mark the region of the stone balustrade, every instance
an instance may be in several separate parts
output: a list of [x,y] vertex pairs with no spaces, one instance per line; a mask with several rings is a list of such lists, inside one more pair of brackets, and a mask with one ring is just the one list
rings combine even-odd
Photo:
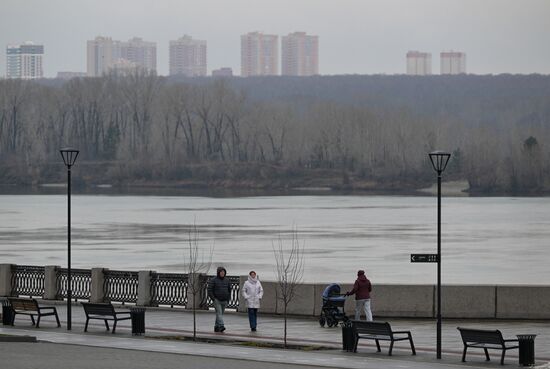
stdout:
[[[494,285],[443,285],[442,290],[442,314],[444,318],[511,319],[550,319],[550,286]],[[380,284],[373,285],[372,302],[372,309],[375,317],[403,317],[434,318],[436,305],[436,287],[432,285]],[[322,303],[321,296],[326,284],[304,283],[298,287],[296,295],[288,308],[288,313],[293,315],[316,316],[320,314]],[[277,283],[272,281],[262,281],[264,292],[261,309],[265,313],[282,314],[284,305],[277,298]],[[105,301],[105,276],[108,270],[103,268],[91,268],[90,301],[95,302]],[[56,280],[59,267],[47,265],[44,269],[44,291],[39,297],[46,299],[59,299],[59,285]],[[152,306],[151,279],[152,271],[138,271],[137,305]],[[13,281],[12,274],[15,269],[12,264],[0,264],[0,296],[13,296]],[[345,308],[346,314],[353,315],[355,302],[352,296],[346,300]],[[246,311],[245,303],[241,295],[235,305],[238,311]],[[188,281],[206,281],[206,276],[190,276]],[[187,296],[184,307],[190,309],[193,296]],[[240,276],[236,291],[241,287],[248,276]],[[352,284],[342,284],[342,292],[352,289]],[[169,304],[173,306],[182,306],[181,303]],[[202,300],[202,296],[197,296],[198,301]],[[165,297],[163,301],[171,301]],[[182,301],[180,295],[177,301]]]

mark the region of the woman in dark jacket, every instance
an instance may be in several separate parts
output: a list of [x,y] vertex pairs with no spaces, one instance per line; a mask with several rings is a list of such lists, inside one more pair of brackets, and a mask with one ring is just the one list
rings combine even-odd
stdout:
[[372,316],[370,300],[370,293],[372,290],[371,282],[367,278],[365,274],[364,270],[359,270],[357,274],[357,278],[355,282],[352,290],[346,293],[346,296],[353,295],[355,294],[356,301],[355,316],[355,320],[360,320],[361,310],[364,310],[367,322],[373,320]]
[[226,329],[224,325],[223,315],[231,295],[231,287],[229,278],[226,278],[226,269],[222,267],[218,267],[216,277],[211,278],[208,284],[208,296],[213,300],[216,313],[216,319],[214,329],[215,332],[222,332]]

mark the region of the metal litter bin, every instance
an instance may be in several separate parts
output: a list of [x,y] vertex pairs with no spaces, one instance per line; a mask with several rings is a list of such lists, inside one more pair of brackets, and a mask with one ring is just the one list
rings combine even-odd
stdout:
[[2,324],[5,325],[13,325],[14,316],[13,311],[8,299],[4,298],[5,299],[1,299],[2,309]]
[[348,320],[341,323],[342,331],[342,340],[343,350],[349,352],[353,352],[355,347],[355,336],[352,324],[350,320]]
[[145,334],[145,308],[141,308],[135,307],[134,308],[130,308],[130,312],[132,329],[132,335],[140,335]]
[[524,366],[533,366],[535,363],[535,351],[534,340],[537,335],[529,335],[525,334],[523,335],[517,335],[519,343],[519,365]]

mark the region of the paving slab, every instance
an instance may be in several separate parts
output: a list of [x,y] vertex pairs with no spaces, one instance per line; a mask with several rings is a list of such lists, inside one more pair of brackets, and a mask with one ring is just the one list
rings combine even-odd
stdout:
[[[435,365],[448,365],[490,367],[498,363],[499,352],[495,352],[493,361],[485,364],[482,350],[468,352],[467,364],[461,363],[462,343],[456,326],[500,329],[506,337],[514,338],[516,334],[537,334],[536,343],[537,364],[544,365],[550,361],[550,321],[476,320],[445,320],[443,327],[443,361],[435,360],[435,320],[387,318],[395,330],[411,330],[419,355],[412,356],[407,342],[397,343],[392,358],[387,357],[387,345],[383,345],[381,353],[377,353],[373,342],[360,342],[358,353],[346,353],[341,350],[341,330],[337,328],[321,328],[315,318],[291,317],[288,321],[288,339],[291,344],[321,346],[332,349],[309,352],[295,350],[261,349],[261,359],[273,362],[347,368],[366,367],[364,362],[375,362],[379,360],[396,367],[413,367],[418,364]],[[247,358],[258,354],[258,348],[219,344],[212,350],[213,344],[150,339],[163,336],[192,335],[193,323],[192,312],[183,309],[149,308],[146,313],[146,335],[142,337],[131,337],[131,324],[127,321],[120,322],[114,335],[106,331],[102,322],[91,321],[88,334],[83,332],[85,316],[80,306],[73,306],[73,330],[69,332],[65,329],[65,306],[56,304],[62,323],[62,328],[56,328],[54,321],[44,317],[38,330],[33,328],[28,317],[17,317],[14,327],[0,325],[0,334],[35,334],[39,340],[64,344],[75,344],[87,346],[142,350],[156,352],[199,355],[211,355],[215,352],[222,357]],[[198,311],[197,316],[198,337],[224,339],[230,341],[240,340],[262,342],[282,342],[283,330],[282,316],[260,314],[257,333],[249,331],[247,314],[228,312],[225,317],[227,332],[213,333],[214,311]],[[513,350],[506,356],[506,364],[516,366],[518,362],[518,350]]]

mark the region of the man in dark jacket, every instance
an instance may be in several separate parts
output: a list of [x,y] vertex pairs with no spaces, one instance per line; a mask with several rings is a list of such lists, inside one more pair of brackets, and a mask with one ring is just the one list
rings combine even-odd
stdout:
[[221,332],[225,331],[223,316],[226,307],[230,299],[231,293],[231,287],[229,278],[226,278],[226,269],[222,267],[218,267],[216,277],[211,278],[208,284],[208,296],[213,300],[216,313],[216,319],[214,329],[215,332]]
[[357,272],[357,278],[355,282],[354,286],[352,290],[346,293],[346,295],[355,295],[356,301],[355,316],[355,320],[360,320],[361,310],[364,310],[367,321],[373,321],[372,314],[370,305],[370,293],[372,290],[371,282],[367,278],[363,269]]

